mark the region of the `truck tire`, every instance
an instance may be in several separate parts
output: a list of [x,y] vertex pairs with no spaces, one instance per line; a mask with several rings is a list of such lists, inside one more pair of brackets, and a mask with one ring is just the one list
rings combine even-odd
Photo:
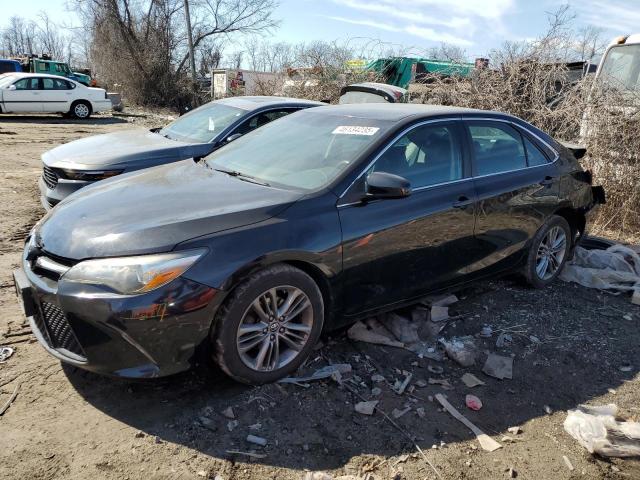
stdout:
[[83,100],[79,100],[72,103],[69,113],[72,117],[79,119],[87,119],[91,116],[92,110],[91,104],[87,101]]

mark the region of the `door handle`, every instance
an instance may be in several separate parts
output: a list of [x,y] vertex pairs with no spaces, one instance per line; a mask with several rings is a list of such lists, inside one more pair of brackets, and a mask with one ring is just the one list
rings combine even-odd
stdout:
[[463,208],[473,203],[473,200],[469,199],[466,195],[462,195],[452,204],[453,208]]
[[545,178],[541,181],[539,183],[540,185],[545,186],[550,185],[554,182],[555,178],[556,177],[549,176],[545,176]]

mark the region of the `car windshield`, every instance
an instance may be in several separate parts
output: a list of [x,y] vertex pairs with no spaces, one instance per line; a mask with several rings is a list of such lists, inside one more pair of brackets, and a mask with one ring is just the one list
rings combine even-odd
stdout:
[[182,116],[159,131],[158,133],[171,139],[196,143],[205,143],[210,142],[216,138],[221,132],[245,114],[245,110],[218,103],[209,103],[198,108]]
[[640,44],[630,44],[617,46],[610,49],[607,54],[602,65],[600,76],[606,85],[610,86],[624,93],[638,93],[640,90]]
[[327,114],[304,110],[279,119],[251,132],[208,156],[205,161],[211,168],[224,171],[239,177],[245,176],[271,185],[304,190],[316,190],[327,186],[355,161],[364,150],[384,135],[393,124],[392,122],[343,115]]

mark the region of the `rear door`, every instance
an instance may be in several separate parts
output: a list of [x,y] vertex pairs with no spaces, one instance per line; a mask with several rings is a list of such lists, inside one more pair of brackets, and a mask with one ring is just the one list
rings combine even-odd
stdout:
[[557,208],[559,191],[559,175],[555,158],[548,158],[535,136],[508,121],[470,120],[465,122],[472,147],[474,184],[478,197],[478,207],[475,231],[480,255],[478,261],[469,267],[469,272],[479,272],[488,273],[492,270],[503,270],[518,261],[523,253],[522,249],[548,216]]
[[13,83],[16,88],[12,90],[6,89],[3,90],[3,101],[5,108],[8,112],[43,112],[41,98],[41,93],[39,89],[39,78],[35,77],[29,77],[20,79]]
[[42,92],[42,99],[43,111],[48,112],[69,112],[72,99],[74,85],[70,82],[61,78],[60,79],[50,78],[43,78],[40,85]]
[[[468,257],[473,254],[474,206],[475,194],[464,142],[464,131],[460,121],[432,122],[413,127],[387,146],[374,163],[352,186],[342,197],[338,204],[339,214],[343,231],[344,303],[346,314],[353,314],[417,297],[432,288],[442,287],[460,280],[462,267],[470,261]],[[413,191],[410,197],[362,202],[366,186],[366,176],[375,171],[399,175],[410,181]]]

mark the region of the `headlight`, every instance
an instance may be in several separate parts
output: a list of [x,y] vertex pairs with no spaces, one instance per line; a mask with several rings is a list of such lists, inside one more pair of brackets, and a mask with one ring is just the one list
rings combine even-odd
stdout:
[[66,169],[59,169],[64,173],[64,178],[68,179],[73,180],[96,181],[106,179],[120,174],[124,171],[122,169],[118,170],[100,170],[90,171]]
[[114,258],[109,258],[83,261],[74,266],[64,274],[61,280],[72,282],[105,286],[121,294],[136,294],[148,292],[168,283],[181,275],[206,253],[206,249],[201,249],[181,252]]

